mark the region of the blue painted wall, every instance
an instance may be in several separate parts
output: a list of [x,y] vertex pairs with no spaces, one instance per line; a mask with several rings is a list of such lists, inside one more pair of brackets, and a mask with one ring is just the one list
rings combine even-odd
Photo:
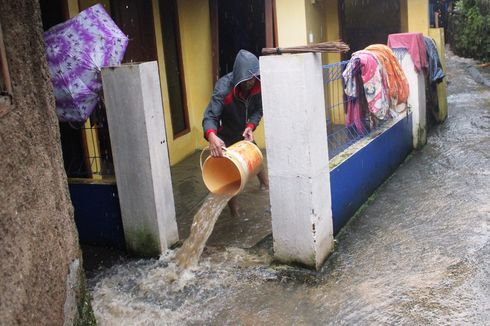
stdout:
[[116,184],[78,183],[69,183],[69,189],[71,198],[74,208],[75,221],[78,229],[80,243],[84,244],[124,249],[125,245],[122,222],[117,189]]
[[402,119],[388,130],[378,136],[367,145],[341,164],[334,168],[330,173],[330,177],[332,200],[332,207],[334,234],[337,234],[339,231],[374,192],[396,169],[404,160],[412,150],[412,116],[411,114],[406,118]]

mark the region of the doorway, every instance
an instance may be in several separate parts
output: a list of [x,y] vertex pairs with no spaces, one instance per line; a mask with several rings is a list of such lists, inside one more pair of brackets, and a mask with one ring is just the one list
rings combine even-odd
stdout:
[[386,44],[388,35],[394,33],[399,33],[401,30],[400,1],[386,0],[366,0],[362,1],[354,0],[339,0],[339,9],[341,24],[342,39],[350,46],[351,51],[345,54],[345,59],[350,58],[351,54],[356,51],[361,50],[372,44]]
[[220,77],[232,71],[234,62],[236,55],[240,49],[244,49],[254,54],[259,58],[262,48],[274,46],[276,37],[274,31],[274,0],[243,0],[239,1],[219,0],[211,0],[210,3],[213,49],[213,76],[215,81]]

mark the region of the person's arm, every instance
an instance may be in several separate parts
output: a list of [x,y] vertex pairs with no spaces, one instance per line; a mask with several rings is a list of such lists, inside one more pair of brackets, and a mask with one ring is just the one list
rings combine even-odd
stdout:
[[243,136],[245,140],[253,141],[254,140],[253,136],[253,132],[257,127],[258,126],[263,115],[263,111],[262,104],[261,95],[259,95],[254,98],[253,106],[257,109],[252,111],[252,112],[248,117],[246,127],[243,133]]
[[225,148],[225,144],[223,140],[217,136],[217,134],[213,132],[209,133],[209,134],[207,138],[209,143],[209,149],[212,157],[222,157],[223,155],[223,148]]
[[254,141],[253,133],[254,127],[252,124],[247,124],[247,126],[244,131],[242,135],[243,136],[245,140],[250,141]]
[[221,116],[223,109],[223,105],[224,95],[226,91],[226,80],[220,79],[217,83],[214,90],[210,101],[204,113],[202,123],[205,137],[209,143],[209,148],[212,156],[218,157],[223,156],[222,149],[226,144],[217,136],[217,132],[219,125]]

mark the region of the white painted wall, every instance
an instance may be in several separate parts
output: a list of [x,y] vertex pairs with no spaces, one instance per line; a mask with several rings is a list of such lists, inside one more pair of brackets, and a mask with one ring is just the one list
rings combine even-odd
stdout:
[[327,135],[321,60],[321,54],[303,54],[260,57],[260,64],[266,143],[270,184],[270,193],[275,259],[287,263],[296,262],[318,269],[333,248],[333,223],[332,219]]
[[413,144],[414,148],[420,148],[427,143],[427,130],[426,107],[425,80],[423,72],[417,73],[412,59],[410,53],[407,53],[400,63],[409,83],[409,92],[408,103],[411,108],[412,112]]
[[117,185],[126,243],[129,251],[142,256],[159,254],[178,240],[178,236],[168,154],[157,63],[153,62],[127,65],[102,69],[102,77]]

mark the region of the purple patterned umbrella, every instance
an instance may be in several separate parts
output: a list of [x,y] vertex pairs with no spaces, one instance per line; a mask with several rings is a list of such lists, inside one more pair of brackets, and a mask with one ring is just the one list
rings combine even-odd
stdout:
[[100,71],[102,67],[119,65],[124,55],[129,40],[117,26],[101,5],[97,4],[83,11],[78,15],[67,21],[53,27],[44,33],[48,65],[53,85],[56,102],[56,110],[60,121],[74,121],[83,122],[88,118],[97,104],[102,86],[101,82]]

